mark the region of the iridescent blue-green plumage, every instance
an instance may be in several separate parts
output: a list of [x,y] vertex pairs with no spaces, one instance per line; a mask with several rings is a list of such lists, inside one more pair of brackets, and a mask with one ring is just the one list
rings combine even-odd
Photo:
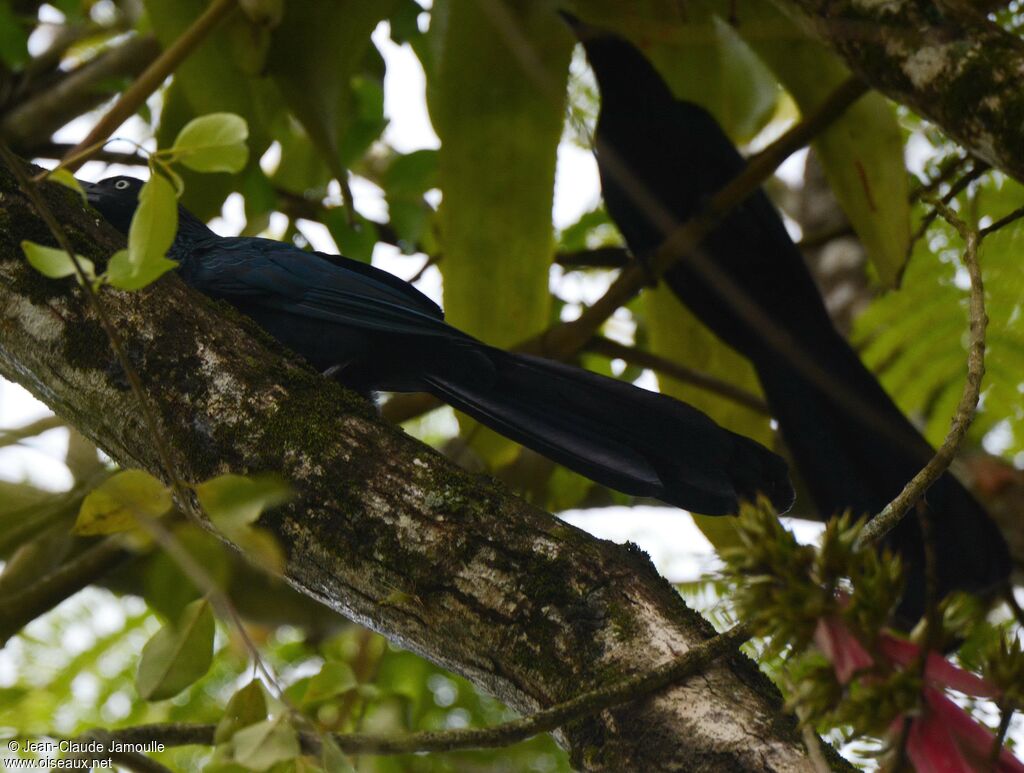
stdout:
[[[736,513],[739,500],[766,494],[781,511],[789,507],[793,497],[784,461],[757,443],[719,427],[701,412],[677,400],[561,363],[494,349],[447,324],[439,307],[406,282],[371,266],[341,257],[308,252],[289,244],[253,237],[221,238],[186,211],[181,209],[178,232],[168,256],[180,262],[178,273],[186,283],[208,296],[226,300],[319,369],[364,393],[376,390],[429,392],[505,435],[598,482],[631,494],[651,497],[708,514]],[[119,176],[88,187],[90,202],[116,227],[126,233],[142,182]]]

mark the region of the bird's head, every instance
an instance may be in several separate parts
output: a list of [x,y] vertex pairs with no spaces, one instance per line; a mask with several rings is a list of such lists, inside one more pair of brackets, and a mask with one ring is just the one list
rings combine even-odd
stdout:
[[123,234],[128,235],[130,222],[139,204],[139,193],[145,181],[127,176],[115,176],[85,186],[87,200],[107,221]]

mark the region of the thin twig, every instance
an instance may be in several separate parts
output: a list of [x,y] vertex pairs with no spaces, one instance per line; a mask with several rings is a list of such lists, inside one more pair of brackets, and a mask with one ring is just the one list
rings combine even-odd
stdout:
[[60,246],[68,255],[90,308],[104,330],[114,354],[140,407],[146,428],[152,436],[154,447],[176,493],[184,507],[190,501],[185,495],[180,481],[177,477],[169,449],[160,430],[159,420],[146,394],[140,378],[127,356],[119,334],[102,305],[72,246],[67,234],[37,190],[36,186],[23,169],[21,160],[16,157],[4,143],[0,143],[0,155],[17,180],[19,185]]
[[1000,722],[994,737],[991,751],[989,757],[988,771],[989,770],[995,773],[999,770],[999,761],[1010,724],[1014,714],[1014,708],[1010,706],[999,705],[1000,715]]
[[[489,728],[415,732],[404,734],[379,734],[359,733],[337,734],[332,737],[346,754],[400,754],[503,747],[557,728],[575,720],[594,715],[605,709],[641,698],[671,685],[677,684],[702,671],[715,660],[735,650],[752,636],[750,626],[742,623],[695,646],[679,657],[638,676],[623,680],[615,684],[584,693],[574,698],[530,715]],[[113,731],[93,730],[84,737],[98,735],[109,742],[138,743],[158,741],[168,746],[193,745],[212,745],[215,725],[170,723],[130,727]],[[320,742],[315,734],[304,732],[301,736],[304,749],[315,750]]]
[[[973,182],[991,168],[987,163],[978,161],[971,170],[956,181],[945,195],[939,200],[942,205],[948,205],[953,199]],[[915,244],[922,238],[936,218],[940,213],[938,207],[933,207],[924,217],[908,243],[907,256],[911,254]],[[926,200],[928,195],[922,194]]]
[[4,430],[0,432],[0,447],[15,445],[28,438],[35,437],[53,429],[66,426],[65,421],[55,415],[51,415],[34,421],[19,427]]
[[118,764],[122,767],[134,773],[174,773],[171,769],[158,762],[145,754],[134,752],[119,752],[110,754],[110,759]]
[[877,541],[895,527],[909,509],[949,467],[974,417],[977,408],[984,371],[985,333],[988,320],[985,311],[982,274],[978,258],[979,235],[977,229],[970,227],[942,202],[934,202],[936,209],[960,234],[965,243],[964,259],[970,279],[968,370],[966,382],[948,434],[933,458],[926,465],[882,511],[865,526],[859,539],[861,544]]
[[1024,627],[1024,610],[1017,600],[1012,586],[1008,586],[1004,592],[1004,598],[1019,626]]
[[[796,711],[800,724],[801,736],[810,761],[815,773],[830,773],[831,768],[828,764],[822,751],[822,741],[812,725],[805,708],[798,705]],[[789,687],[791,694],[795,694],[795,689],[791,683]]]
[[[92,160],[113,164],[144,167],[149,166],[149,159],[137,152],[131,151],[112,151],[102,146],[92,155]],[[74,146],[70,143],[48,142],[30,149],[32,158],[59,159],[68,154]]]
[[213,0],[209,7],[159,57],[148,66],[91,130],[63,159],[61,166],[73,172],[88,160],[94,152],[93,148],[108,139],[126,120],[130,118],[209,34],[236,6],[236,0]]
[[982,239],[1008,225],[1024,216],[1024,205],[1012,211],[981,230],[979,233],[979,239]]
[[108,538],[89,548],[72,560],[62,565],[21,592],[0,598],[0,647],[30,622],[97,580],[132,557],[133,553],[123,547],[121,540],[117,538]]
[[113,92],[110,80],[128,76],[133,77],[157,58],[161,49],[152,35],[134,35],[123,43],[108,49],[79,67],[64,74],[55,82],[47,82],[46,87],[19,104],[0,109],[0,136],[21,152],[31,153],[36,144],[45,142],[56,131],[70,121],[103,103]]
[[933,195],[940,186],[958,173],[963,166],[972,158],[968,155],[947,157],[939,166],[936,176],[923,183],[917,183],[910,192],[908,199],[911,205],[925,196]]
[[436,264],[440,261],[442,256],[439,254],[429,255],[426,260],[417,272],[408,280],[410,284],[414,284],[420,280],[428,269]]
[[770,415],[769,407],[761,397],[729,382],[685,366],[650,352],[627,346],[600,336],[596,336],[585,346],[586,350],[614,359],[620,359],[628,363],[649,369],[684,383],[690,384],[723,397],[763,415]]

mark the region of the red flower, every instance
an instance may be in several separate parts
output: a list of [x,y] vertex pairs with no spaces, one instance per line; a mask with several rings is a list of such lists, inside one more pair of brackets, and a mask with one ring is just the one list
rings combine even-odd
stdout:
[[[911,717],[906,742],[906,755],[918,773],[1024,773],[1024,764],[1006,749],[1001,749],[994,768],[989,762],[995,739],[994,734],[944,694],[943,687],[979,697],[996,698],[999,691],[995,686],[978,676],[955,665],[933,651],[927,657],[924,676],[926,684],[923,690],[921,712]],[[874,660],[840,617],[832,616],[819,620],[814,636],[815,643],[832,663],[837,679],[845,685],[857,671],[873,666]],[[878,639],[878,652],[891,665],[904,668],[918,662],[922,649],[917,645],[883,632]],[[897,736],[902,729],[907,716],[900,716],[892,724],[890,732]]]

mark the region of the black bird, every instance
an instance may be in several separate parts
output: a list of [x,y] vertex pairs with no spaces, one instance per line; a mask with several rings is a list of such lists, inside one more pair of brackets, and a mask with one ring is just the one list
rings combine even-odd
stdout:
[[[707,235],[693,254],[678,261],[663,276],[667,285],[718,337],[752,361],[775,419],[820,515],[826,518],[849,509],[860,516],[878,513],[931,458],[935,451],[913,427],[833,325],[804,260],[765,193],[758,189]],[[605,204],[635,257],[642,262],[656,251],[672,228],[686,222],[715,193],[745,168],[745,161],[713,117],[699,105],[676,99],[655,69],[632,43],[563,13],[582,42],[600,88],[601,100],[595,142]],[[929,489],[926,500],[935,538],[938,590],[941,596],[955,589],[979,592],[991,589],[1008,579],[1011,564],[1005,541],[982,507],[949,472]],[[910,513],[888,537],[888,544],[903,557],[908,573],[908,588],[899,610],[905,621],[915,622],[924,610],[925,594],[923,543],[917,519]]]
[[[752,440],[722,429],[698,410],[666,396],[550,360],[497,350],[446,324],[441,309],[411,285],[386,272],[344,257],[308,252],[291,245],[262,238],[219,236],[184,208],[179,208],[178,231],[167,257],[179,261],[178,273],[186,283],[208,296],[226,300],[320,370],[328,371],[349,387],[366,394],[376,390],[429,392],[497,431],[602,484],[630,494],[654,497],[681,507],[714,514],[736,513],[739,501],[764,493],[780,511],[790,507],[793,496],[784,461]],[[88,201],[118,230],[127,234],[143,181],[116,176],[87,187]]]

